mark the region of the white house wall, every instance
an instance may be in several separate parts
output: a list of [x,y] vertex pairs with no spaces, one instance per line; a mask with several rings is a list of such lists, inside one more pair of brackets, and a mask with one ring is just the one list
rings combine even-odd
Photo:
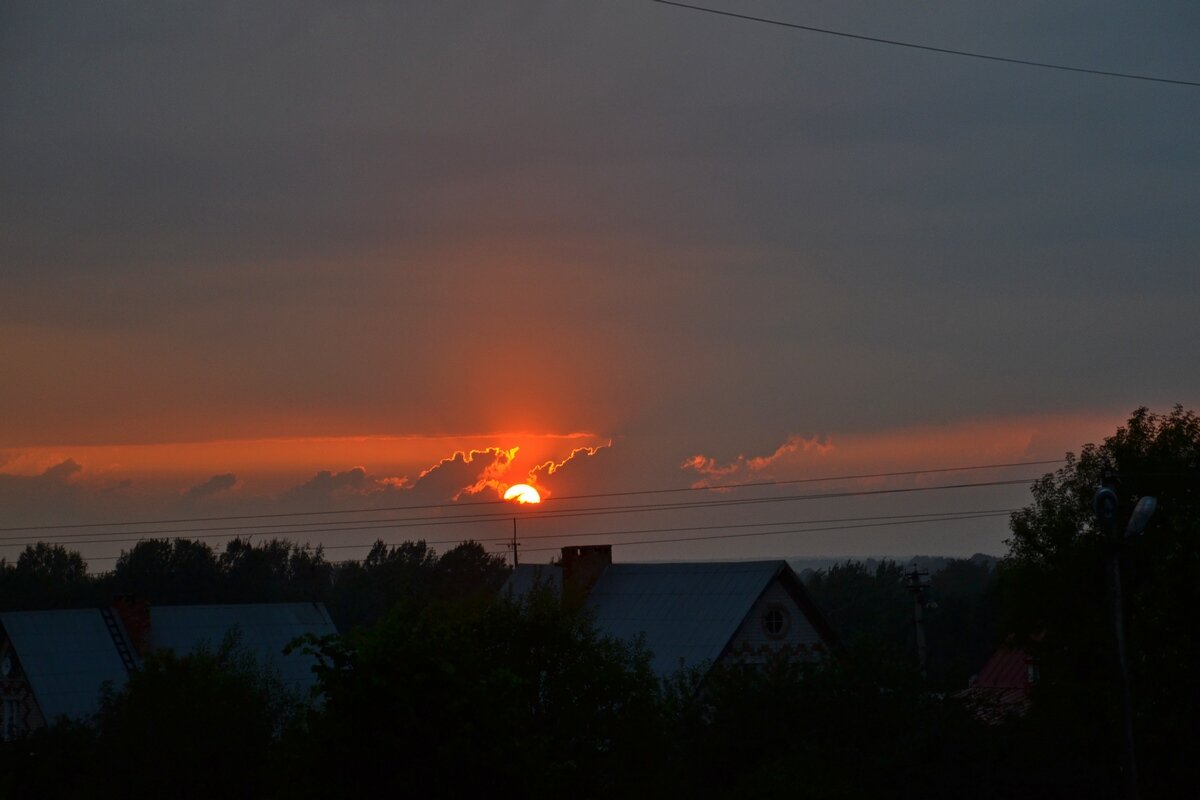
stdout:
[[[752,662],[763,661],[770,652],[786,648],[799,655],[809,655],[822,649],[820,636],[777,577],[769,585],[733,637],[727,657],[738,658]],[[789,624],[782,638],[770,638],[763,627],[763,617],[774,604],[783,607],[789,618]]]

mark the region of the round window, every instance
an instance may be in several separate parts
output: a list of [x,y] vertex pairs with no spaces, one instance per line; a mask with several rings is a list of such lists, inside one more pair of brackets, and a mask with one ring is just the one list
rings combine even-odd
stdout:
[[782,639],[786,634],[790,624],[790,616],[785,608],[778,604],[770,604],[762,616],[762,624],[765,634],[772,639]]

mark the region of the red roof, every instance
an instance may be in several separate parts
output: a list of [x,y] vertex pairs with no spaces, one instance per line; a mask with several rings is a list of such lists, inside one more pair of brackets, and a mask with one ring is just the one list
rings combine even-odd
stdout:
[[987,721],[997,722],[1010,715],[1021,715],[1027,710],[1036,675],[1033,659],[1028,652],[1020,648],[1002,647],[994,653],[968,688],[958,694],[974,707],[978,716]]

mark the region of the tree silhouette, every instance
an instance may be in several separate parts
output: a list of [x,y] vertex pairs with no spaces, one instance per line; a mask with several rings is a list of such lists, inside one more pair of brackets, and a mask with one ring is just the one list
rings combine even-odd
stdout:
[[[1120,764],[1112,624],[1109,613],[1106,564],[1115,546],[1122,550],[1128,649],[1141,776],[1147,795],[1172,796],[1183,787],[1200,785],[1200,691],[1193,672],[1200,659],[1194,612],[1200,600],[1200,418],[1178,406],[1163,416],[1140,407],[1120,429],[1100,445],[1088,444],[1059,471],[1045,476],[1034,485],[1032,505],[1012,515],[1010,554],[1001,567],[1004,624],[1021,635],[1039,658],[1042,684],[1035,697],[1033,720],[1056,754],[1058,780],[1105,795],[1117,782],[1111,765]],[[1118,530],[1122,530],[1138,498],[1155,495],[1159,506],[1142,536],[1116,544],[1096,522],[1091,502],[1105,469],[1117,472],[1120,502]]]

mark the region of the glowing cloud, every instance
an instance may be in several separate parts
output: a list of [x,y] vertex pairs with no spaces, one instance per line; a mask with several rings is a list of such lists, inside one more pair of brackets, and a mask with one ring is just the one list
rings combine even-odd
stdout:
[[504,448],[491,447],[480,450],[459,451],[419,474],[412,488],[417,490],[432,491],[434,495],[457,501],[463,497],[476,495],[488,488],[495,489],[498,494],[501,489],[501,480],[520,451],[519,447]]
[[707,487],[717,483],[739,480],[769,479],[775,470],[782,468],[794,468],[812,461],[811,457],[822,458],[834,452],[834,445],[817,437],[809,439],[793,434],[770,455],[749,457],[741,453],[731,462],[721,465],[714,458],[701,455],[692,456],[681,464],[681,469],[694,471],[704,476],[692,485],[697,488]]

